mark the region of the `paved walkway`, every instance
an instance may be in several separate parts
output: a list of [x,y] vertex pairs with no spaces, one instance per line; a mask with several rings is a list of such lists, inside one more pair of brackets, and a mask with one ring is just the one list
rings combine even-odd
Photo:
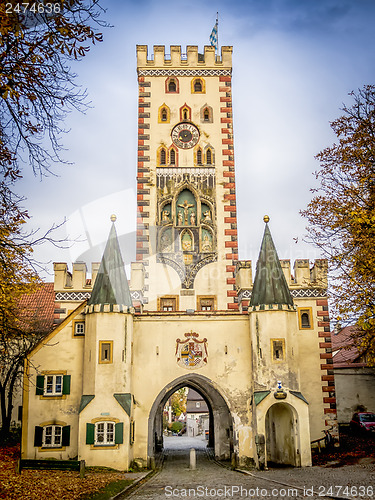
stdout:
[[[165,439],[165,449],[166,459],[162,470],[129,496],[132,500],[160,500],[184,498],[192,499],[197,498],[209,499],[236,498],[269,498],[274,499],[297,498],[308,498],[319,499],[324,495],[329,498],[344,498],[375,499],[375,488],[374,483],[375,465],[370,463],[338,468],[318,467],[273,469],[268,471],[254,471],[247,475],[221,467],[209,459],[204,449],[205,443],[202,439],[182,437],[174,437]],[[192,446],[197,449],[197,469],[193,471],[189,469],[189,450]]]

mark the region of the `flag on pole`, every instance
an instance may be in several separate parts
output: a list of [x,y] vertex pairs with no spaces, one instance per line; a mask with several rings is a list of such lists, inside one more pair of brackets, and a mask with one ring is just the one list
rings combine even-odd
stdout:
[[214,26],[210,35],[210,42],[211,46],[214,46],[216,50],[218,47],[218,23],[216,22],[215,26]]

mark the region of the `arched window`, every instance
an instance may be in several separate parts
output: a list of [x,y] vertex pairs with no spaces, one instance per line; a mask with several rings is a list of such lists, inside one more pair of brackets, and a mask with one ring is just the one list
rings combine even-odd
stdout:
[[164,103],[158,108],[158,123],[169,123],[170,121],[170,110],[168,106]]
[[213,110],[211,106],[209,106],[206,102],[200,109],[200,119],[201,123],[213,123]]
[[310,328],[310,321],[309,314],[307,312],[303,312],[301,315],[301,327],[304,328]]
[[198,165],[202,165],[202,150],[199,148],[197,151],[197,163]]
[[175,92],[177,91],[177,87],[176,82],[175,80],[171,79],[168,84],[168,91],[171,92]]
[[202,92],[202,83],[200,79],[196,79],[198,80],[195,80],[194,85],[194,92]]
[[180,108],[179,113],[180,111],[180,120],[182,121],[191,120],[191,109],[186,103]]
[[206,153],[206,164],[208,165],[212,165],[212,154],[211,149],[208,149]]
[[174,149],[171,149],[170,152],[170,165],[175,165],[176,163],[176,153]]
[[160,150],[160,165],[166,165],[166,151],[164,148]]

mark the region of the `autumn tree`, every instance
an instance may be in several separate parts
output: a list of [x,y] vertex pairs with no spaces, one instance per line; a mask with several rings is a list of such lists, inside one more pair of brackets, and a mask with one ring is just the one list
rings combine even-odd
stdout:
[[173,414],[178,418],[181,414],[186,412],[187,392],[185,387],[184,387],[180,389],[179,389],[170,397],[172,409]]
[[40,285],[32,255],[34,246],[48,240],[58,244],[53,235],[54,224],[45,235],[39,236],[25,232],[23,228],[29,214],[22,206],[24,201],[17,194],[17,183],[25,168],[31,168],[36,175],[43,176],[51,172],[52,164],[65,161],[61,157],[63,146],[61,138],[65,128],[64,120],[71,110],[85,111],[87,107],[87,93],[79,87],[71,65],[85,56],[93,44],[102,40],[102,34],[98,31],[104,24],[100,18],[102,11],[97,0],[40,0],[28,3],[16,0],[0,2],[0,405],[3,421],[2,433],[9,423],[12,392],[22,367],[22,360],[39,336],[47,333],[35,319],[25,318],[25,311],[20,305],[24,296],[33,292]]
[[[61,138],[67,113],[73,109],[86,110],[86,93],[76,84],[75,75],[70,66],[73,61],[81,59],[90,50],[90,45],[102,40],[102,34],[95,29],[95,23],[101,24],[98,0],[58,0],[25,4],[17,0],[0,3],[0,152],[1,169],[4,177],[15,181],[22,173],[22,169],[25,165],[31,167],[35,173],[42,175],[50,171],[53,162],[62,161],[60,155],[62,148]],[[31,12],[31,5],[42,5],[38,12]]]
[[343,115],[330,124],[337,138],[337,142],[320,152],[316,157],[320,162],[321,166],[315,177],[321,182],[319,188],[312,191],[316,194],[302,214],[308,221],[308,232],[309,240],[319,247],[323,255],[329,259],[330,296],[332,300],[332,316],[341,325],[355,324],[358,328],[354,340],[361,353],[365,354],[370,364],[375,365],[375,178],[375,86],[369,85],[349,94],[353,100],[351,105],[342,107]]

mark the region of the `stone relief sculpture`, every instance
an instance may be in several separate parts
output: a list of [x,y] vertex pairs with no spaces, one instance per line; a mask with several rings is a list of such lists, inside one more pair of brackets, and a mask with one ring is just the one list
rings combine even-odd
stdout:
[[212,251],[212,242],[209,238],[207,234],[206,233],[203,239],[202,246],[202,251],[204,252],[208,252]]

